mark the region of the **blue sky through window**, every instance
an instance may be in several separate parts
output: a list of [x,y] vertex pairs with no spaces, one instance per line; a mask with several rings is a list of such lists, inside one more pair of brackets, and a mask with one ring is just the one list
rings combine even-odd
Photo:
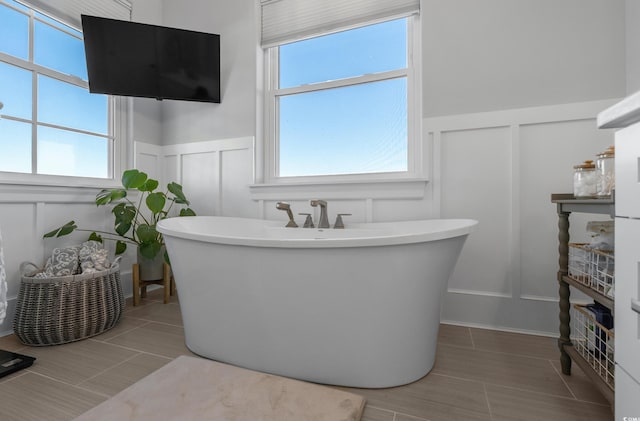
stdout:
[[[0,60],[0,100],[5,105],[0,113],[7,117],[0,120],[0,146],[3,152],[0,158],[0,171],[32,173],[32,130],[33,90],[37,88],[37,122],[60,126],[69,130],[38,125],[37,132],[37,173],[46,174],[105,178],[109,176],[110,139],[71,130],[78,130],[105,135],[109,135],[108,118],[108,99],[106,95],[91,94],[84,88],[53,77],[38,74],[34,85],[33,70]],[[29,38],[33,36],[34,55],[33,63],[59,72],[60,77],[71,75],[87,81],[87,73],[81,33],[43,15],[35,14],[33,35],[29,34],[29,16],[6,6],[9,4],[27,13],[29,9],[12,1],[0,2],[0,51],[23,61],[29,66]]]
[[280,88],[284,88],[301,85],[347,78],[366,74],[377,73],[407,67],[407,24],[406,19],[400,19],[310,39],[280,46]]
[[[407,78],[403,76],[331,89],[323,89],[279,97],[279,176],[304,176],[408,171]],[[400,19],[285,45],[279,47],[280,88],[287,88],[350,78],[407,68],[407,19]]]
[[281,128],[280,133],[280,176],[299,176],[402,171],[407,171],[406,79],[402,78],[351,86],[343,88],[289,96],[280,99]]
[[0,51],[20,58],[26,60],[28,59],[28,28],[29,22],[27,16],[7,7],[0,7],[0,37]]
[[71,36],[44,23],[36,21],[35,25],[34,46],[34,61],[39,64],[58,71],[64,74],[76,76],[87,81],[87,71],[84,56],[84,46],[82,40]]

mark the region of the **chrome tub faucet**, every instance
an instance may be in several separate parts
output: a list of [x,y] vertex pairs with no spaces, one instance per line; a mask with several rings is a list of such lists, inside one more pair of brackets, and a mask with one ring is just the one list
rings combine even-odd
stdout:
[[285,202],[277,202],[275,207],[279,210],[283,210],[286,211],[289,218],[289,222],[287,223],[286,227],[298,227],[294,219],[294,217],[289,203]]
[[310,201],[310,206],[315,207],[320,206],[320,219],[318,223],[318,228],[331,228],[328,221],[327,210],[327,201],[315,199]]

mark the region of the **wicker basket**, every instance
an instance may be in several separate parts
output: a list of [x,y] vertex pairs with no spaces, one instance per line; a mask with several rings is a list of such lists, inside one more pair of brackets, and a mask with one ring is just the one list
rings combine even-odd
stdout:
[[569,250],[568,275],[573,279],[598,292],[603,295],[613,298],[615,285],[615,260],[613,252],[588,248],[588,244],[576,243],[569,243]]
[[119,265],[115,263],[109,270],[69,276],[46,278],[35,278],[25,275],[25,268],[29,265],[36,267],[33,263],[26,262],[21,265],[22,276],[13,326],[15,335],[25,344],[36,346],[56,345],[84,339],[101,333],[115,326],[121,317],[125,303],[121,285]]
[[571,316],[572,330],[572,343],[575,349],[593,369],[600,378],[605,381],[608,386],[613,390],[615,384],[614,331],[595,320],[592,314],[584,305],[574,304]]

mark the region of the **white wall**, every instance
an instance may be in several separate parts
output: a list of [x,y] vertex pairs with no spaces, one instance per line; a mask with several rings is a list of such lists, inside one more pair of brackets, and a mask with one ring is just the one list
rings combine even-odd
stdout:
[[625,18],[626,40],[626,93],[631,94],[640,90],[640,3],[636,0],[626,0]]
[[[162,144],[162,113],[161,102],[150,98],[130,98],[130,104],[132,111],[132,117],[129,129],[129,135],[133,142],[137,141],[155,144]],[[132,21],[142,23],[157,25],[162,25],[163,7],[161,0],[135,0],[133,4],[132,17]]]
[[255,11],[257,6],[255,0],[198,0],[182,1],[164,0],[163,5],[163,25],[186,29],[221,34],[221,104],[187,102],[183,101],[162,101],[163,116],[162,126],[163,144],[170,144],[254,136],[256,132],[256,113],[257,19]]
[[467,113],[577,102],[625,96],[624,31],[624,0],[541,0],[422,0],[423,30],[423,100],[425,117]]
[[[604,149],[614,141],[611,133],[595,129],[595,114],[625,94],[625,1],[573,0],[549,1],[527,0],[422,0],[424,148],[430,170],[429,183],[421,185],[373,187],[365,185],[309,186],[279,190],[247,186],[246,178],[236,177],[238,184],[226,185],[224,202],[216,205],[214,192],[196,190],[214,202],[199,204],[205,213],[250,216],[278,219],[285,217],[273,207],[276,200],[290,200],[296,213],[309,211],[308,198],[316,197],[330,199],[329,212],[353,212],[350,221],[405,220],[436,217],[468,217],[480,219],[480,229],[470,237],[451,282],[442,317],[452,322],[555,334],[557,330],[557,250],[555,206],[550,203],[550,193],[571,191],[571,167]],[[216,167],[208,166],[216,153],[203,150],[192,156],[187,152],[193,143],[255,136],[256,151],[261,151],[260,125],[256,123],[260,105],[261,65],[256,1],[244,0],[233,2],[194,0],[175,2],[163,0],[163,24],[218,33],[222,38],[223,93],[222,105],[165,101],[162,105],[162,144],[184,154],[196,170],[182,182],[185,190],[202,188],[197,181],[203,177],[220,187]],[[572,231],[578,237],[588,217],[572,218]],[[235,163],[247,172],[254,160],[247,155]],[[227,208],[223,203],[233,196],[235,205]],[[166,163],[164,171],[175,171],[175,164]],[[388,191],[403,191],[395,196]]]

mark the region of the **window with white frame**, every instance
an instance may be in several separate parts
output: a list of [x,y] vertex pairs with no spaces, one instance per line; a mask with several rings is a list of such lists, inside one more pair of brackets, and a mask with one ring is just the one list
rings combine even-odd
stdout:
[[80,12],[85,12],[87,4],[80,1],[53,1],[43,2],[47,7],[62,5],[51,14],[46,8],[34,8],[31,3],[11,0],[0,0],[0,97],[3,107],[0,111],[0,179],[10,173],[97,178],[108,179],[113,177],[116,146],[115,125],[115,98],[89,93],[82,35],[79,29],[79,13],[75,13],[76,18],[64,22],[52,17],[57,15],[65,17],[74,16],[73,4],[84,7]]
[[[265,115],[266,137],[266,181],[275,181],[337,178],[408,177],[415,176],[419,166],[418,124],[420,95],[416,88],[416,45],[419,37],[418,2],[410,0],[356,0],[347,4],[338,1],[331,5],[302,1],[302,8],[293,6],[302,0],[263,1],[263,44],[267,50],[267,70]],[[332,5],[339,8],[352,6],[351,16],[336,9],[328,16],[323,16],[323,8],[332,9]],[[283,17],[284,8],[295,13]],[[313,8],[317,10],[300,11],[306,7]]]

